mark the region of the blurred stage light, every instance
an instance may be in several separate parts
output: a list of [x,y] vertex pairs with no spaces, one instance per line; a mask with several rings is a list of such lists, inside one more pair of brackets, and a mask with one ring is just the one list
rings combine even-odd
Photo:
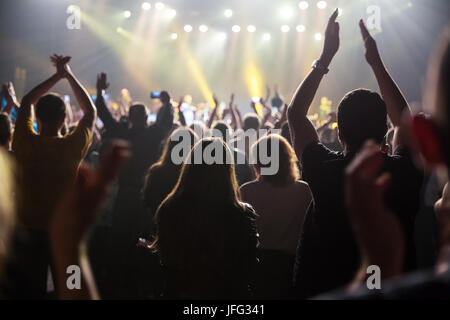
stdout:
[[309,6],[309,5],[308,1],[300,1],[299,6],[300,9],[302,10],[306,10]]
[[194,29],[193,28],[191,25],[185,25],[184,27],[184,31],[189,33],[190,32]]
[[254,25],[250,25],[247,27],[247,31],[251,33],[254,33],[256,31],[256,27]]
[[160,10],[160,11],[164,9],[165,7],[165,5],[163,3],[159,2],[158,1],[155,5],[155,9]]
[[167,16],[170,18],[174,18],[175,17],[177,13],[175,9],[169,9],[167,12]]
[[172,33],[171,35],[171,39],[176,40],[178,38],[178,34],[176,33]]
[[147,2],[143,2],[141,7],[142,7],[143,10],[147,10],[146,11],[151,9],[151,4]]
[[222,40],[226,40],[227,38],[227,34],[223,32],[219,34],[219,39]]
[[296,28],[297,32],[304,32],[306,28],[305,27],[304,25],[297,25]]
[[293,10],[289,7],[285,7],[281,9],[280,12],[282,18],[287,20],[291,18],[293,15]]
[[74,12],[75,11],[76,11],[78,7],[75,5],[69,5],[67,8],[67,13],[73,14]]
[[208,27],[205,25],[200,25],[199,27],[199,31],[204,33],[205,32],[209,31],[208,30]]
[[325,9],[327,6],[327,2],[325,1],[318,1],[317,3],[317,7],[320,9]]
[[120,33],[124,30],[120,27],[117,27],[116,30],[117,33]]
[[289,32],[290,31],[290,27],[288,25],[284,25],[281,27],[281,31],[285,33]]
[[320,41],[322,38],[322,34],[320,33],[315,33],[314,38],[316,39],[314,40]]
[[263,40],[267,41],[271,39],[271,35],[269,33],[265,33],[263,36]]
[[235,25],[232,27],[232,31],[236,33],[240,32],[241,28],[239,27],[241,26]]
[[130,18],[131,16],[131,11],[127,10],[123,12],[123,14],[125,18]]
[[232,17],[233,13],[234,12],[230,9],[226,9],[224,13],[225,17],[229,18]]

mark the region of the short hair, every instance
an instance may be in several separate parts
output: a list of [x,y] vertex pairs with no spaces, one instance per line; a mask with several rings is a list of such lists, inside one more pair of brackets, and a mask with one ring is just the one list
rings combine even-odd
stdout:
[[11,138],[11,131],[12,127],[11,126],[11,122],[8,114],[4,113],[0,113],[0,146],[6,145],[10,140]]
[[258,130],[260,126],[260,121],[259,116],[253,113],[249,113],[251,114],[248,114],[244,117],[243,126],[244,131],[251,129]]
[[138,103],[130,106],[129,110],[129,114],[128,119],[129,117],[129,122],[134,125],[135,124],[139,122],[144,123],[148,122],[147,121],[147,109],[145,105],[140,103]]
[[355,151],[359,150],[366,140],[372,140],[381,144],[387,131],[387,111],[385,103],[379,94],[367,89],[356,89],[346,94],[339,104],[337,114],[339,131],[341,140],[346,144],[349,150]]
[[227,137],[230,137],[232,130],[231,128],[226,122],[222,121],[218,121],[213,125],[212,129],[218,130],[221,134],[222,135],[222,139],[226,141]]
[[66,114],[66,107],[64,102],[58,94],[54,93],[50,93],[40,98],[36,105],[36,117],[42,124],[47,125],[55,125],[63,122],[65,118]]

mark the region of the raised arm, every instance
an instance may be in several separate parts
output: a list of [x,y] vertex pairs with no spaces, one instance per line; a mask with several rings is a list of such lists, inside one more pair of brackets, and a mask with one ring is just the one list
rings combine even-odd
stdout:
[[97,111],[87,91],[75,76],[72,72],[68,64],[71,57],[66,57],[55,55],[52,58],[52,60],[56,66],[59,74],[62,74],[63,77],[67,79],[71,88],[80,107],[84,115],[80,121],[85,127],[92,128],[95,120]]
[[319,60],[315,63],[313,68],[301,84],[295,93],[287,112],[294,148],[300,160],[304,149],[308,144],[314,141],[319,141],[318,135],[313,125],[307,117],[307,113],[316,93],[323,76],[328,72],[328,67],[339,48],[339,25],[336,21],[338,10],[337,8],[329,19],[326,30],[323,52]]
[[[49,236],[52,252],[52,257],[55,268],[55,276],[58,298],[72,300],[77,299],[86,300],[99,298],[95,285],[95,281],[89,265],[86,247],[89,232],[94,224],[99,210],[102,206],[110,186],[117,176],[124,163],[129,156],[128,146],[125,142],[115,141],[102,160],[99,167],[96,171],[86,165],[81,166],[75,182],[60,203],[50,223]],[[72,265],[80,266],[82,274],[80,290],[70,290],[67,286],[67,268]]]
[[9,116],[14,108],[18,108],[19,106],[18,102],[17,101],[16,94],[12,82],[6,82],[2,87],[2,96],[5,97],[7,103],[5,107],[2,112],[7,113]]
[[394,127],[393,150],[395,151],[397,147],[401,145],[401,120],[403,116],[411,116],[411,112],[408,104],[402,93],[395,82],[390,75],[383,62],[379,53],[375,39],[370,34],[364,24],[363,20],[360,20],[359,24],[366,51],[365,56],[368,63],[371,67],[377,80],[381,95],[386,104],[388,116]]
[[215,105],[211,115],[207,123],[207,128],[211,128],[212,125],[214,121],[217,116],[218,112],[218,101],[216,97],[217,96],[213,96],[214,103]]
[[62,74],[58,72],[52,75],[52,76],[36,86],[24,96],[21,102],[16,122],[16,126],[18,125],[20,126],[25,123],[27,118],[31,117],[31,106],[36,104],[41,97],[45,94],[59,81],[63,78]]
[[95,102],[97,108],[98,114],[104,125],[106,130],[114,130],[118,126],[118,122],[116,121],[107,107],[103,96],[105,91],[109,87],[109,83],[107,81],[107,77],[106,73],[100,73],[97,77],[96,87],[97,89],[96,101]]
[[186,126],[186,119],[185,119],[183,111],[181,109],[182,103],[183,105],[184,97],[181,97],[179,101],[177,109],[178,111],[179,120],[182,126]]

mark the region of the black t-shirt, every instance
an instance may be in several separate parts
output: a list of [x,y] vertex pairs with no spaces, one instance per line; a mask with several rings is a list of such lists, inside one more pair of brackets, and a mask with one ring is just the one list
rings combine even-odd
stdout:
[[[312,192],[314,201],[305,219],[303,230],[298,248],[295,275],[295,286],[300,297],[310,297],[342,286],[352,280],[359,265],[360,260],[359,253],[345,209],[344,198],[344,171],[353,158],[354,154],[344,154],[340,152],[334,152],[317,142],[313,142],[304,149],[302,156],[303,170],[302,174],[303,180],[308,183]],[[386,194],[386,200],[390,209],[397,215],[404,229],[407,241],[407,251],[405,259],[405,271],[415,270],[416,264],[414,237],[414,229],[415,217],[419,209],[420,201],[420,194],[423,178],[423,173],[415,167],[407,148],[398,148],[394,155],[385,157],[385,170],[391,173],[392,179],[391,184]]]

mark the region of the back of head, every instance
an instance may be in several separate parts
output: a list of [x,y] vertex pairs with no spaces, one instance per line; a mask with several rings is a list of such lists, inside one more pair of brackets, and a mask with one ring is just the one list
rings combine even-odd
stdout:
[[226,122],[222,121],[216,121],[212,128],[212,136],[221,138],[226,141],[230,137],[232,133],[232,129],[231,128]]
[[2,146],[8,149],[8,145],[11,140],[11,130],[12,130],[10,118],[9,118],[8,114],[2,113],[0,113],[0,146]]
[[204,137],[205,135],[206,127],[204,123],[200,121],[196,120],[192,122],[192,124],[188,127],[192,130],[200,137]]
[[[270,134],[259,139],[252,147],[252,155],[256,160],[254,166],[256,173],[260,180],[270,183],[274,186],[278,186],[280,187],[288,185],[297,181],[300,177],[299,170],[297,164],[297,158],[292,147],[286,139],[279,135],[275,134]],[[270,155],[270,158],[278,162],[278,171],[273,175],[261,175],[261,168],[268,165],[262,164],[259,158],[260,152],[259,148],[268,148],[267,152],[263,151],[262,154]],[[274,147],[278,148],[278,150],[270,150]]]
[[199,203],[205,203],[205,201],[211,204],[213,203],[219,206],[224,203],[234,203],[238,202],[238,189],[232,153],[226,143],[221,138],[204,138],[197,143],[192,149],[186,160],[186,162],[183,166],[177,186],[174,190],[174,195],[183,197],[187,195],[186,201],[197,199]]
[[137,103],[139,104],[134,104],[130,106],[129,113],[129,121],[132,127],[145,127],[147,123],[147,109],[145,105],[143,104]]
[[253,113],[249,113],[251,114],[247,114],[244,118],[243,128],[245,131],[249,129],[258,130],[261,124],[258,115],[257,115]]
[[66,107],[64,102],[58,94],[50,93],[40,98],[36,105],[36,116],[42,125],[47,126],[54,126],[61,127],[64,122],[66,114]]
[[[189,143],[189,150],[191,150],[193,146],[197,143],[199,139],[197,134],[192,130],[188,128],[182,127],[173,131],[167,139],[165,144],[163,150],[162,154],[158,162],[153,165],[156,166],[166,166],[175,165],[171,158],[172,152],[176,146],[180,143]],[[183,154],[182,157],[185,158],[189,155],[187,154]],[[189,141],[185,141],[185,139],[189,139]]]
[[387,131],[387,112],[385,103],[379,94],[367,89],[357,89],[346,94],[339,104],[337,116],[338,120],[339,136],[341,140],[346,146],[349,151],[357,152],[367,139],[371,139],[378,143],[381,143]]

